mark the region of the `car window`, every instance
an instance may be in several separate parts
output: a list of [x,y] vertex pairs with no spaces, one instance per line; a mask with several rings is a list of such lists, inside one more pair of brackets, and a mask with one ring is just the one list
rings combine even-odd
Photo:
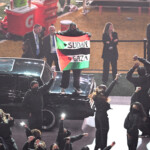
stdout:
[[5,59],[0,59],[0,71],[7,72],[11,72],[12,71],[15,60],[13,59],[7,59],[3,58]]

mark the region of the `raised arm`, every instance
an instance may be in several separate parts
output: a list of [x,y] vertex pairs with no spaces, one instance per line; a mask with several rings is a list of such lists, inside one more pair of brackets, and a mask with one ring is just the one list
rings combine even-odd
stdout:
[[135,70],[135,69],[139,67],[139,63],[135,63],[133,67],[129,70],[126,76],[126,79],[132,83],[135,84],[137,84],[137,78],[132,76]]
[[105,92],[105,96],[108,97],[116,83],[120,75],[121,74],[116,74],[116,78],[112,81],[108,87]]
[[40,87],[39,89],[42,93],[47,92],[52,85],[57,75],[57,73],[55,72],[53,72],[53,76],[52,77],[49,81],[49,82]]

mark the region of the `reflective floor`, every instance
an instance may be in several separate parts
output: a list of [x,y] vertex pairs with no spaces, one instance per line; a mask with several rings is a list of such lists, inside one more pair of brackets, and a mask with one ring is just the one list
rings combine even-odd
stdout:
[[[108,145],[112,143],[114,140],[117,144],[111,149],[114,150],[128,150],[127,146],[126,135],[126,130],[123,128],[124,120],[129,110],[130,97],[111,97],[111,107],[112,109],[108,111],[110,126],[110,128],[108,136]],[[65,125],[63,126],[72,131],[72,135],[76,135],[84,132],[88,132],[90,136],[82,138],[81,140],[74,143],[73,144],[73,149],[76,150],[80,150],[83,146],[88,145],[90,149],[90,150],[94,150],[95,140],[95,138],[94,117],[90,117],[83,120],[85,121],[79,120],[65,120],[64,124]],[[22,120],[16,120],[15,126],[13,129],[13,136],[16,141],[18,145],[19,150],[21,150],[23,145],[26,140],[25,131],[24,133],[24,128],[20,127],[18,123]],[[55,142],[58,130],[57,126],[56,128],[55,128],[51,131],[42,133],[42,139],[46,142],[48,150],[50,145],[54,142]],[[139,138],[137,150],[150,150],[150,138]]]

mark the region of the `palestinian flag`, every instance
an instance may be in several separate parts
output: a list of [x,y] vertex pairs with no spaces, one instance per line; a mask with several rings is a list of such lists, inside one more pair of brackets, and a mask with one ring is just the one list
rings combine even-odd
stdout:
[[57,36],[56,42],[57,40],[57,54],[59,62],[59,66],[61,71],[66,70],[80,69],[89,68],[90,54],[90,39],[87,34],[82,36],[73,37],[58,35],[57,33],[56,38]]

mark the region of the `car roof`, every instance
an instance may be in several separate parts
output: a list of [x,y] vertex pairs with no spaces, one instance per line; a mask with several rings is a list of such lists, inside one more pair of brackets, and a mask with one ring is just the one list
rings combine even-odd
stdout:
[[45,62],[46,61],[37,59],[23,58],[18,58],[4,57],[0,57],[0,74],[4,74],[2,73],[9,74],[16,74],[20,75],[19,74],[23,75],[30,76],[40,77],[42,75],[45,64]]

